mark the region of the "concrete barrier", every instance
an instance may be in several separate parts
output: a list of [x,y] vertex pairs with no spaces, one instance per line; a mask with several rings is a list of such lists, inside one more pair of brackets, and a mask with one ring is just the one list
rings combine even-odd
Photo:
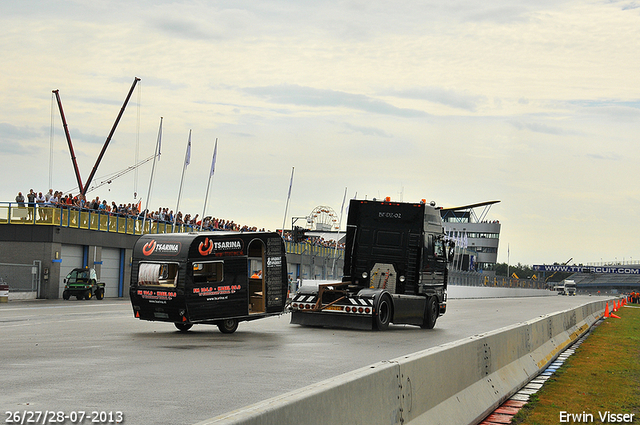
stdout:
[[28,300],[33,300],[37,299],[37,292],[35,291],[9,291],[8,294],[8,300],[10,301],[14,301],[21,300],[19,301]]
[[338,424],[459,424],[463,425],[476,424],[539,373],[563,351],[589,329],[604,313],[606,300],[588,303],[577,308],[545,316],[526,322],[373,365],[201,422],[197,425],[264,425],[307,424],[311,425]]

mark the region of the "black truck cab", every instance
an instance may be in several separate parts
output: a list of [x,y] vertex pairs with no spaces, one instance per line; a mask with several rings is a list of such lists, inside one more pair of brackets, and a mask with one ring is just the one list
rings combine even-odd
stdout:
[[437,317],[446,312],[446,294],[448,274],[447,244],[439,210],[426,202],[414,203],[393,202],[387,199],[383,201],[369,200],[354,200],[350,202],[347,223],[344,275],[342,282],[319,285],[318,289],[303,287],[292,301],[292,323],[306,325],[321,325],[367,329],[386,329],[390,323],[415,325],[430,329],[434,327]]

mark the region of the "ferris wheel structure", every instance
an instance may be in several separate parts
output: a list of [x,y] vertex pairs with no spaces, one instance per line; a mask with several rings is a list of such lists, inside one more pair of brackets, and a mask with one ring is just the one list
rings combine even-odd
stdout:
[[308,216],[307,225],[309,229],[317,231],[338,231],[340,226],[339,218],[335,211],[330,206],[316,206]]

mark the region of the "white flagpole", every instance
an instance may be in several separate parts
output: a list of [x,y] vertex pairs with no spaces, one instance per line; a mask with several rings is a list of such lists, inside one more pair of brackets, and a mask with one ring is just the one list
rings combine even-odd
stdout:
[[508,243],[508,249],[507,266],[507,278],[510,278],[509,272],[510,252],[510,246]]
[[174,216],[173,228],[172,231],[175,231],[175,227],[177,219],[179,208],[180,199],[183,186],[184,176],[186,169],[190,162],[191,146],[191,131],[190,129],[189,134],[187,148],[185,156],[185,160],[182,173],[178,197],[176,209]]
[[208,181],[205,197],[202,214],[201,218],[201,222],[199,230],[202,231],[202,226],[204,222],[206,208],[208,199],[210,184],[215,171],[215,167],[217,154],[217,146],[218,138],[216,138],[215,143],[213,155],[211,168],[210,175]]
[[337,250],[339,241],[340,231],[343,214],[345,201],[346,201],[347,187],[345,187],[345,190],[342,203],[339,222],[337,235],[336,236],[336,244],[334,250],[332,270],[333,275],[335,280],[335,266],[337,255]]
[[293,182],[294,172],[295,167],[292,167],[289,190],[288,189],[288,194],[286,202],[285,211],[283,220],[282,231],[282,236],[284,239],[285,226],[288,208]]
[[162,129],[163,117],[160,117],[160,122],[156,147],[156,151],[154,157],[150,179],[148,191],[148,195],[145,204],[145,208],[143,216],[143,220],[142,229],[141,233],[144,233],[145,226],[148,210],[153,181],[155,168],[157,159],[159,161],[161,153],[160,149],[161,145]]

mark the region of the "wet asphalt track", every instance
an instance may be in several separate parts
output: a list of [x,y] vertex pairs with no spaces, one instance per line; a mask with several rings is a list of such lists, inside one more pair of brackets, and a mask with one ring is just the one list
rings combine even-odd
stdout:
[[83,301],[42,300],[9,302],[0,306],[0,410],[6,423],[7,411],[62,411],[68,414],[73,411],[123,412],[126,424],[191,424],[383,360],[387,360],[580,305],[596,299],[587,296],[567,297],[552,297],[449,300],[447,314],[439,319],[433,331],[411,326],[391,326],[387,332],[360,331],[302,327],[289,324],[289,314],[240,324],[235,334],[223,335],[215,326],[197,325],[187,334],[179,333],[172,324],[134,320],[129,301],[112,299]]

